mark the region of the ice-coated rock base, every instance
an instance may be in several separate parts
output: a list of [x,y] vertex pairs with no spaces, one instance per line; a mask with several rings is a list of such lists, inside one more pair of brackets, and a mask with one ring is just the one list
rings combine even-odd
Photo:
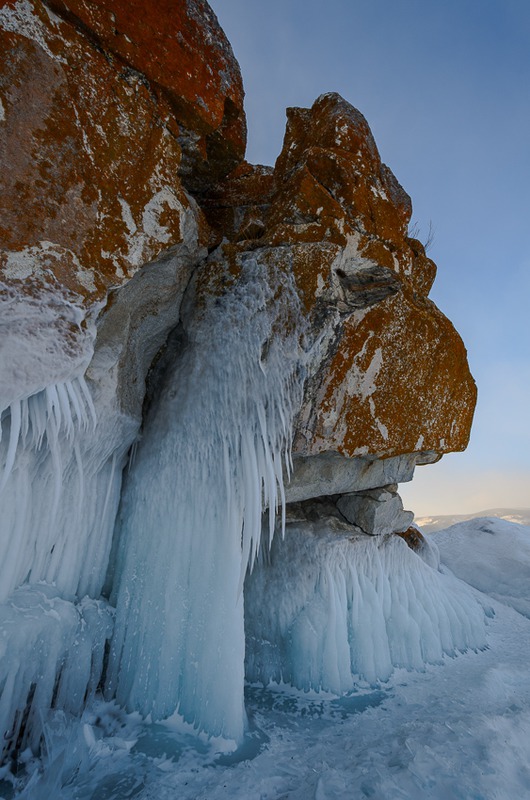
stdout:
[[113,618],[112,610],[105,602],[86,598],[75,604],[61,598],[57,589],[50,585],[42,583],[35,585],[26,585],[16,590],[5,604],[0,605],[0,730],[2,734],[0,746],[0,763],[7,752],[20,752],[29,747],[36,753],[39,748],[44,724],[50,708],[59,708],[67,713],[79,715],[98,687],[102,672],[105,644],[112,634]]
[[414,552],[397,536],[369,536],[333,517],[312,522],[306,520],[288,523],[284,539],[276,535],[270,553],[265,551],[245,584],[246,676],[249,681],[288,683],[300,689],[324,690],[340,694],[353,689],[359,679],[372,683],[388,679],[395,667],[420,669],[427,663],[440,663],[445,655],[485,646],[485,612],[467,586],[437,570],[435,553],[424,559]]

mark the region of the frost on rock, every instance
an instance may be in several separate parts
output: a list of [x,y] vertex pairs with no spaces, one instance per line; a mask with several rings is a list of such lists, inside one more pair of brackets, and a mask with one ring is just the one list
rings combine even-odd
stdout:
[[285,538],[275,537],[270,553],[264,552],[245,584],[245,618],[247,643],[246,674],[249,681],[289,683],[301,689],[327,690],[339,694],[353,689],[359,678],[371,683],[388,679],[395,667],[420,669],[427,663],[439,663],[445,655],[485,646],[485,612],[466,585],[432,567],[396,536],[372,537],[357,534],[336,520],[288,524]]
[[96,333],[95,320],[98,310],[97,303],[87,307],[80,296],[56,286],[43,286],[26,271],[18,276],[18,281],[12,276],[13,286],[0,282],[0,414],[16,401],[36,395],[48,386],[65,383],[85,374],[93,354]]
[[[242,584],[247,564],[253,562],[259,544],[263,507],[275,510],[283,501],[282,469],[289,452],[293,416],[300,405],[299,338],[294,321],[300,318],[297,298],[285,275],[269,278],[264,268],[249,256],[236,285],[220,297],[210,297],[185,324],[188,345],[175,362],[150,413],[124,489],[119,522],[121,541],[117,563],[116,624],[108,671],[107,692],[128,708],[161,720],[177,711],[186,721],[209,734],[241,741],[245,722],[243,699],[244,663],[244,635]],[[270,536],[275,528],[272,512]]]
[[2,734],[0,749],[0,764],[5,754],[13,750],[21,751],[28,747],[37,753],[48,711],[54,706],[72,714],[81,714],[86,702],[95,692],[101,677],[105,645],[112,632],[112,612],[104,602],[86,598],[77,604],[62,599],[56,588],[45,583],[18,588],[4,605],[0,605],[0,730]]
[[88,387],[83,376],[49,386],[32,396],[13,401],[1,416],[0,463],[0,602],[4,601],[14,588],[22,583],[53,582],[65,597],[99,596],[105,579],[120,488],[122,459],[119,438],[124,433],[115,420],[107,419],[105,425],[96,423],[96,414]]

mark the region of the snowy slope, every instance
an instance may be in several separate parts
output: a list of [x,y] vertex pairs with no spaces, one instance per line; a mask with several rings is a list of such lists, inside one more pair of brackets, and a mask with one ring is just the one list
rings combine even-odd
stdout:
[[431,533],[436,531],[443,530],[457,523],[484,517],[493,517],[505,520],[526,526],[530,526],[530,508],[519,509],[509,508],[493,508],[472,514],[450,515],[444,515],[421,517],[415,518],[415,522],[424,532]]
[[530,529],[494,519],[480,519],[457,525],[432,537],[439,547],[443,564],[451,563],[460,576],[484,590],[481,601],[495,612],[488,624],[488,649],[477,652],[470,651],[419,672],[396,671],[388,682],[361,686],[341,699],[322,693],[255,687],[247,689],[247,705],[251,726],[240,752],[220,754],[215,742],[194,738],[183,723],[148,725],[106,703],[87,711],[81,724],[56,717],[48,732],[50,760],[43,780],[36,771],[30,789],[18,796],[39,800],[44,797],[119,800],[133,796],[142,800],[229,800],[337,800],[368,797],[383,800],[457,800],[506,800],[530,798],[530,619],[514,609],[526,610],[530,597]]
[[517,524],[492,517],[476,518],[456,524],[445,530],[432,534],[432,538],[439,548],[443,563],[447,565],[455,575],[481,591],[502,602],[513,607],[522,614],[530,618],[530,527]]

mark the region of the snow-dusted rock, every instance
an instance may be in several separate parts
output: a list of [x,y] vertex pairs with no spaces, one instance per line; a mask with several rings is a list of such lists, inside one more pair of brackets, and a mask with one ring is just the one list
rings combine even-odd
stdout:
[[374,535],[382,535],[397,532],[402,532],[408,529],[414,518],[413,512],[403,510],[403,506],[400,496],[395,492],[388,491],[384,486],[380,488],[363,492],[358,492],[344,495],[338,499],[337,504],[340,511],[349,522],[358,526],[366,533]]

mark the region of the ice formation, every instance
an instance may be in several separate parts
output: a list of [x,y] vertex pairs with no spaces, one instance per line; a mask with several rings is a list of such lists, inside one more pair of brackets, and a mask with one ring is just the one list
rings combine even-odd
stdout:
[[17,588],[8,602],[0,605],[0,730],[2,734],[0,748],[0,761],[6,752],[15,749],[19,751],[28,746],[37,752],[47,712],[54,706],[72,714],[80,714],[89,698],[95,693],[101,674],[105,643],[112,633],[112,613],[106,603],[86,598],[77,605],[61,598],[56,588],[45,584]]
[[439,663],[444,655],[485,646],[485,612],[466,585],[439,571],[416,554],[400,538],[393,535],[376,537],[361,535],[334,519],[289,524],[284,539],[276,535],[270,554],[265,551],[245,585],[245,616],[247,636],[247,678],[252,681],[289,683],[300,689],[322,689],[339,694],[353,689],[359,678],[371,683],[388,679],[395,666],[418,670],[426,663]]
[[107,693],[128,708],[160,720],[178,711],[186,721],[211,734],[240,741],[245,723],[243,696],[244,668],[243,579],[247,565],[253,562],[259,544],[263,508],[271,508],[269,534],[273,537],[275,508],[283,503],[282,469],[289,452],[292,421],[301,401],[299,326],[293,322],[300,319],[297,297],[286,276],[271,275],[250,256],[236,285],[221,297],[211,298],[185,324],[187,343],[167,375],[164,387],[151,410],[124,490],[119,522],[121,541],[117,563],[116,624],[107,679]]
[[103,425],[96,425],[96,415],[90,392],[83,376],[54,384],[31,396],[13,401],[1,416],[0,466],[0,499],[2,506],[0,525],[0,603],[21,583],[53,582],[66,598],[100,595],[106,573],[121,482],[120,471],[124,453],[120,451],[118,434],[107,419]]
[[0,730],[3,736],[0,748],[0,760],[8,753],[19,753],[27,746],[37,753],[47,712],[53,707],[78,715],[101,680],[105,644],[112,632],[113,615],[107,604],[99,599],[105,578],[121,484],[121,468],[125,456],[127,424],[116,414],[106,415],[104,421],[98,421],[91,391],[82,373],[57,382],[33,394],[13,399],[0,416]]

